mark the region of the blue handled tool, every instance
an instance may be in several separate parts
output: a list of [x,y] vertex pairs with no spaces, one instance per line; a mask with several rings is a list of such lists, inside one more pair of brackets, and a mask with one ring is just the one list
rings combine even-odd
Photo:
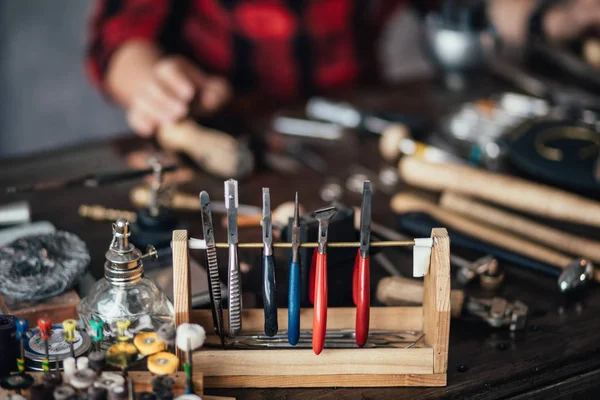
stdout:
[[16,336],[20,343],[20,358],[17,359],[18,372],[21,374],[25,374],[25,367],[24,346],[24,342],[27,338],[27,333],[29,328],[29,324],[28,320],[22,319],[18,319],[16,322],[16,327],[17,329]]
[[298,192],[296,192],[295,201],[294,218],[292,228],[292,259],[290,265],[288,300],[288,340],[291,345],[295,345],[299,342],[300,326],[300,257],[299,253],[300,241],[299,204],[298,197]]

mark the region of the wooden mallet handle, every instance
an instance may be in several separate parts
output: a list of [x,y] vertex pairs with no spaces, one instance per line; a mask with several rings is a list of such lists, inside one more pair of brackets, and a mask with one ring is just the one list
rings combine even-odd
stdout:
[[[376,295],[378,301],[388,306],[401,306],[413,304],[423,304],[424,288],[423,281],[419,280],[393,276],[395,277],[386,277],[380,280],[377,286]],[[451,315],[456,318],[460,316],[464,303],[465,295],[462,290],[451,290],[450,298],[451,302]]]
[[[426,213],[447,227],[455,230],[484,242],[503,248],[524,256],[562,269],[566,268],[573,258],[545,247],[515,236],[509,233],[481,223],[470,220],[460,215],[441,208],[437,205],[417,196],[405,192],[392,197],[391,207],[395,213],[404,213],[418,211]],[[595,281],[600,282],[600,271],[595,270]]]
[[168,150],[185,153],[197,164],[208,172],[220,178],[242,178],[247,176],[254,170],[254,157],[248,147],[230,135],[223,132],[201,126],[191,119],[187,119],[176,123],[161,126],[157,134],[157,140],[161,147]]
[[528,238],[537,242],[579,257],[587,258],[596,263],[600,263],[600,243],[586,238],[574,235],[555,229],[546,226],[515,214],[508,212],[456,193],[450,192],[444,192],[441,197],[440,202],[441,207],[457,213],[489,224]]
[[565,191],[518,178],[477,169],[466,165],[444,164],[436,164],[414,157],[403,157],[399,163],[399,175],[406,183],[420,188],[437,191],[447,190],[482,199],[504,206],[543,217],[600,227],[600,203],[582,197]]

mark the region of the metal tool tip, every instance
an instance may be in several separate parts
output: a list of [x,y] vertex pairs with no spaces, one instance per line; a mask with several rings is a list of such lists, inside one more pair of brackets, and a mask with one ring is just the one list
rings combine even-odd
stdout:
[[[238,193],[238,183],[235,179],[230,179],[225,182],[224,186],[225,190],[225,205],[228,210],[232,206],[236,208],[239,206]],[[231,200],[233,200],[233,204],[231,204]]]
[[199,197],[200,197],[200,201],[209,201],[209,194],[205,191],[201,191]]
[[337,212],[337,210],[335,206],[330,206],[315,211],[314,213],[314,217],[318,220],[329,219]]
[[366,191],[370,191],[371,189],[371,184],[370,180],[365,180],[363,184],[363,190]]
[[262,191],[263,195],[265,194],[269,194],[269,188],[262,188]]

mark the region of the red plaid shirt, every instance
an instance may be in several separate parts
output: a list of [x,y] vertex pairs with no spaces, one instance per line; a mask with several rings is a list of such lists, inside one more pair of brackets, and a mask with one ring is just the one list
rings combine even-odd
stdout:
[[355,80],[366,71],[367,61],[373,60],[370,50],[377,30],[383,20],[404,0],[100,0],[91,25],[91,39],[88,50],[87,69],[93,81],[100,87],[110,59],[119,45],[131,39],[145,39],[158,43],[164,51],[188,56],[209,72],[227,77],[238,92],[256,91],[279,98],[289,98],[300,95],[305,95],[339,86]]

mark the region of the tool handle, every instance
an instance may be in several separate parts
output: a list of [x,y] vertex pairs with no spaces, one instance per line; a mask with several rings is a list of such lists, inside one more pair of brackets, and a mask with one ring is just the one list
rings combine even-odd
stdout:
[[314,302],[313,325],[313,332],[312,345],[314,353],[318,355],[323,351],[326,333],[327,315],[328,290],[327,275],[327,254],[319,254],[317,251],[315,267],[315,281]]
[[159,128],[156,138],[161,147],[168,150],[183,152],[209,173],[222,178],[242,178],[249,175],[254,168],[254,158],[249,148],[230,135],[223,132],[201,126],[191,119],[186,119],[176,123],[163,125]]
[[[145,176],[153,173],[153,169],[151,168],[140,170],[112,171],[95,173],[90,176],[90,180],[94,181],[96,185],[102,185],[123,182],[127,181],[141,178]],[[169,172],[173,171],[177,169],[177,165],[171,165],[162,167],[163,172]]]
[[363,347],[368,339],[370,311],[370,259],[367,255],[366,259],[362,257],[359,249],[357,256],[355,267],[356,275],[356,284],[353,284],[353,298],[356,293],[356,342],[359,347]]
[[311,264],[309,272],[309,279],[308,296],[310,304],[314,305],[315,289],[315,282],[316,264],[317,260],[318,250],[316,247],[313,252],[311,260]]
[[238,252],[237,244],[229,244],[228,271],[228,280],[229,300],[228,319],[229,333],[232,337],[237,335],[240,333],[242,326],[242,301],[241,276],[239,267]]
[[489,172],[464,165],[444,164],[436,164],[414,157],[403,157],[399,164],[399,175],[406,183],[421,188],[436,191],[448,190],[482,199],[518,210],[548,218],[600,227],[600,203],[582,197],[568,192],[522,179],[500,174]]
[[[379,281],[376,291],[376,296],[378,301],[388,306],[400,306],[410,304],[422,304],[424,293],[423,280],[412,279],[401,277],[385,277]],[[463,290],[451,290],[451,315],[456,318],[460,316],[464,304],[465,294]]]
[[440,205],[444,208],[460,214],[517,234],[553,248],[564,251],[575,256],[587,258],[596,263],[600,263],[600,242],[595,241],[554,229],[520,216],[483,203],[474,199],[452,192],[444,192],[440,200]]
[[78,212],[81,217],[90,219],[98,221],[114,221],[122,217],[127,219],[130,223],[136,222],[137,216],[135,212],[123,210],[109,208],[99,205],[95,205],[81,204],[78,210]]
[[262,278],[263,276],[263,292],[264,314],[264,333],[268,336],[273,336],[277,334],[278,328],[276,297],[275,265],[274,256],[270,255],[267,256],[263,255]]
[[288,301],[288,340],[291,345],[295,345],[299,342],[300,326],[300,264],[296,262],[290,262]]
[[485,242],[496,245],[503,248],[536,260],[542,261],[559,268],[564,269],[572,260],[572,258],[563,254],[512,235],[508,233],[481,223],[476,222],[449,211],[441,209],[438,205],[413,195],[409,194],[398,194],[392,200],[392,209],[397,213],[402,213],[414,211],[421,211],[425,212],[443,224],[464,234],[469,235]]

